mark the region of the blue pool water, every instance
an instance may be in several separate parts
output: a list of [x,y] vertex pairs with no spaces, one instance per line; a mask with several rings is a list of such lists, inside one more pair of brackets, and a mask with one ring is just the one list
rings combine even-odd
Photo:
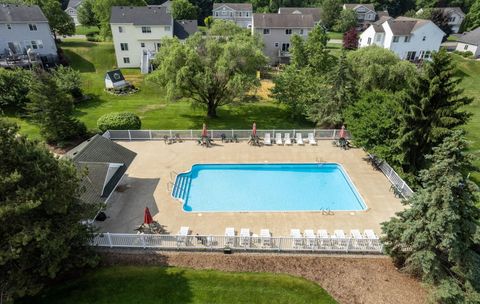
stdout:
[[173,197],[180,199],[184,202],[183,209],[188,212],[234,211],[313,211],[330,210],[334,211],[359,210],[365,210],[366,206],[347,174],[339,164],[326,164],[198,164],[193,166],[190,172],[178,174],[172,193]]

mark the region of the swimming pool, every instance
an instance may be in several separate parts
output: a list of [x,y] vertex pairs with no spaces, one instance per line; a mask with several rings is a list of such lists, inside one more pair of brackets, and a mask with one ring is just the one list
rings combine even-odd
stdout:
[[183,210],[187,212],[239,212],[286,211],[320,211],[324,210],[341,211],[360,211],[366,209],[366,205],[341,165],[332,163],[323,163],[321,164],[199,164],[193,165],[190,171],[177,175],[176,181],[172,191],[172,196],[183,201]]

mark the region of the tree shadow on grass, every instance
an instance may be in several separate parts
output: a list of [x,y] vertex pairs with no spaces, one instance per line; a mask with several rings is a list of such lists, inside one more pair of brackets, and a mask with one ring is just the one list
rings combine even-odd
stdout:
[[75,40],[64,40],[63,42],[62,40],[61,46],[62,48],[66,47],[70,48],[70,47],[74,48],[75,47],[83,47],[88,48],[93,47],[97,44],[96,43],[87,41]]
[[64,53],[67,58],[69,63],[73,68],[78,70],[83,73],[86,72],[95,72],[96,70],[94,64],[78,54],[70,50],[66,49],[64,49]]
[[144,267],[137,267],[125,266],[123,267],[103,267],[89,272],[77,279],[59,282],[43,292],[39,296],[22,300],[18,303],[37,303],[41,304],[45,303],[54,304],[60,303],[65,304],[73,303],[77,304],[104,303],[128,304],[133,303],[192,303],[193,299],[193,293],[190,286],[189,281],[183,270],[152,266]]

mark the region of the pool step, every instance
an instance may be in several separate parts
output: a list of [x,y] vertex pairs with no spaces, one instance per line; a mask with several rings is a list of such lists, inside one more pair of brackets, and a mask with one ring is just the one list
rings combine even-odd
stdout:
[[181,174],[177,176],[175,184],[172,192],[172,196],[176,198],[181,198],[179,199],[185,200],[188,193],[188,191],[190,187],[190,183],[191,179],[189,175],[185,175]]

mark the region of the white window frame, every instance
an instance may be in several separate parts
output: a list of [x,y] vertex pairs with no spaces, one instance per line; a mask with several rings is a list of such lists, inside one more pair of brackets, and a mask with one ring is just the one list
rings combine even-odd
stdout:
[[405,43],[409,43],[411,39],[411,36],[405,36],[404,41]]
[[38,45],[36,40],[32,40],[31,42],[30,40],[30,44],[32,47],[32,49],[36,50],[38,49]]
[[264,28],[263,31],[263,35],[270,35],[270,29],[268,28]]
[[292,33],[292,29],[287,28],[286,30],[285,28],[285,35],[291,35]]
[[123,57],[123,63],[126,64],[130,64],[130,58],[128,57]]
[[121,51],[127,51],[129,50],[128,45],[128,43],[120,43],[120,47]]
[[38,29],[37,30],[37,25],[35,24],[28,24],[30,31],[37,31]]
[[123,30],[123,26],[119,26],[118,29],[119,33],[123,33],[124,31]]
[[392,41],[394,43],[398,43],[399,41],[399,37],[401,36],[393,36]]
[[304,29],[300,29],[299,31],[300,35],[304,35]]
[[146,34],[150,34],[152,31],[151,32],[151,27],[147,26],[142,26],[141,31],[142,29],[142,33]]
[[171,27],[169,26],[165,26],[165,30],[164,28],[165,31],[170,31],[171,29]]
[[43,49],[43,41],[41,40],[36,40],[37,44],[39,49]]

